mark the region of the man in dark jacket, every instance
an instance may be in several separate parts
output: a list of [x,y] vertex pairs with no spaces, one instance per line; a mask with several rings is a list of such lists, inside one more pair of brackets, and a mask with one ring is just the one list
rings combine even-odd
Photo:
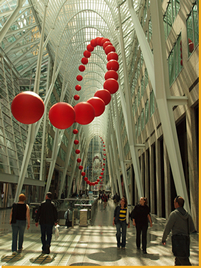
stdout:
[[189,234],[195,230],[194,224],[191,215],[183,208],[184,204],[184,200],[182,197],[178,196],[174,199],[174,204],[175,210],[171,212],[163,233],[162,242],[164,246],[166,243],[166,239],[171,230],[172,230],[172,251],[175,257],[175,266],[180,265],[191,265],[190,260],[189,262],[190,250],[190,241]]
[[[35,225],[38,226],[38,221],[39,221],[41,229],[42,252],[44,254],[49,254],[50,252],[50,248],[52,235],[52,231],[54,224],[56,225],[58,221],[58,215],[57,210],[53,202],[51,202],[52,194],[53,193],[49,192],[46,195],[46,201],[43,201],[40,205],[36,215],[35,221]],[[47,235],[47,240],[46,238]]]

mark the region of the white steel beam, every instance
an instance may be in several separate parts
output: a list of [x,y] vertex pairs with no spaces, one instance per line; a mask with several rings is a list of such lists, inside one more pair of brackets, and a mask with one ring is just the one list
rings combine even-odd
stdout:
[[117,181],[115,177],[116,177],[115,175],[115,171],[114,162],[112,160],[113,158],[111,144],[109,144],[109,155],[108,160],[109,160],[111,165],[110,165],[112,168],[112,179],[115,187],[116,193],[120,193],[119,192],[117,185]]

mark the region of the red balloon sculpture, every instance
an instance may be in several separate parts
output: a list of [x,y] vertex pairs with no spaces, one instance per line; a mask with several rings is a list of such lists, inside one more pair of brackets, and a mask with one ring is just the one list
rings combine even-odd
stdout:
[[77,75],[76,79],[79,81],[82,81],[83,77],[81,75]]
[[77,161],[79,164],[81,162],[81,158],[78,158]]
[[44,105],[43,101],[38,94],[35,93],[31,91],[26,91],[18,94],[13,100],[11,106],[11,111],[16,120],[24,124],[32,124],[38,121],[42,116],[44,112]]
[[81,86],[80,85],[76,85],[75,88],[78,92],[79,91],[81,90]]
[[75,96],[74,94],[74,99],[77,100],[81,99],[80,98],[80,96],[76,94]]
[[118,54],[115,52],[111,52],[107,54],[107,60],[110,61],[110,60],[114,60],[118,61]]
[[106,72],[105,75],[105,80],[112,78],[116,80],[118,80],[118,76],[117,72],[113,70],[110,70]]
[[84,57],[81,59],[81,62],[86,65],[87,63],[88,65],[88,59]]
[[109,62],[108,60],[107,66],[106,66],[108,70],[112,70],[117,71],[119,68],[119,63],[115,60],[110,60]]
[[79,142],[78,140],[74,140],[74,144],[76,145],[80,143]]
[[110,45],[108,45],[107,47],[106,45],[105,51],[106,55],[110,53],[111,52],[115,52],[116,51],[114,46]]
[[[81,165],[79,166],[79,168],[81,170],[83,169],[83,166]],[[81,160],[81,159],[80,159]],[[81,162],[81,161],[80,162]]]
[[75,114],[75,120],[80,124],[84,125],[88,124],[92,122],[95,116],[95,112],[93,107],[90,103],[86,102],[81,102],[74,106]]
[[84,70],[85,72],[85,66],[84,65],[80,65],[79,67],[79,71],[83,72]]
[[77,134],[79,131],[76,129],[74,129],[73,132],[75,134]]
[[75,113],[74,108],[69,104],[64,102],[60,102],[55,104],[50,108],[49,113],[49,117],[50,121],[56,128],[61,129],[65,129],[69,127],[74,123],[75,119]]
[[90,98],[87,102],[91,104],[93,107],[95,111],[95,115],[96,117],[101,115],[101,113],[102,115],[105,109],[105,105],[104,101],[100,98],[96,97],[91,97],[93,98]]
[[94,95],[95,97],[99,97],[100,98],[104,101],[105,105],[109,104],[109,103],[111,100],[111,95],[109,91],[105,89],[100,89],[99,91],[98,89]]
[[84,176],[85,176],[85,172],[82,172],[81,175]]
[[114,79],[112,78],[107,79],[104,83],[103,87],[105,88],[103,89],[106,89],[112,94],[116,93],[119,87],[119,86],[118,82]]
[[79,154],[80,152],[79,148],[78,150],[77,148],[75,151],[76,154]]

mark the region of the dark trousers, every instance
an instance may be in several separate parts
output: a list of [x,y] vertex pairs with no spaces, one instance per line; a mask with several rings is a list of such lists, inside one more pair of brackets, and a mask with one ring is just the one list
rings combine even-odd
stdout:
[[47,248],[45,247],[48,246],[50,247],[51,243],[52,233],[53,225],[51,224],[41,224],[40,226],[41,230],[41,235],[42,249],[44,252]]
[[188,257],[175,257],[175,266],[191,266],[192,264],[190,262]]
[[17,239],[19,233],[18,249],[22,249],[22,247],[24,235],[26,225],[26,221],[24,220],[16,220],[16,223],[13,223],[12,226],[12,252],[13,252],[17,251]]
[[146,251],[147,239],[147,233],[148,225],[140,225],[136,224],[136,244],[139,249],[140,247],[140,237],[142,232],[142,248],[145,252]]
[[[117,242],[117,246],[120,247],[120,245],[123,247],[125,247],[126,243],[126,227],[127,229],[126,221],[119,221],[116,225],[117,232],[116,235]],[[122,235],[122,242],[120,242],[121,238]]]

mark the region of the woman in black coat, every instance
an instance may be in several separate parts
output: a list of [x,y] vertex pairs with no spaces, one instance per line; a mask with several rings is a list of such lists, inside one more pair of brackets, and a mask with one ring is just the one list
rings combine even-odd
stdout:
[[131,217],[133,221],[133,224],[136,228],[136,245],[138,250],[140,250],[140,237],[142,232],[142,245],[143,253],[146,254],[147,254],[146,250],[147,244],[147,237],[148,221],[148,219],[150,223],[150,227],[152,227],[152,222],[150,214],[150,210],[148,206],[147,205],[147,198],[141,196],[139,204],[135,206],[135,207],[131,214]]

